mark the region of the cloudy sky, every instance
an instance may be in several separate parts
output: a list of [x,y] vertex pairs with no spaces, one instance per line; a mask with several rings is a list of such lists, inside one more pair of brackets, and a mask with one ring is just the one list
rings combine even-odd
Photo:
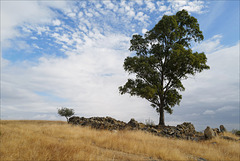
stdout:
[[124,59],[132,54],[128,49],[131,36],[136,33],[143,34],[154,27],[164,14],[171,15],[185,8],[190,14],[198,19],[205,38],[201,44],[192,44],[192,50],[200,52],[204,51],[208,59],[209,70],[183,81],[186,89],[182,94],[183,98],[180,106],[175,107],[172,115],[165,115],[166,125],[175,125],[185,122],[192,122],[198,130],[202,130],[208,125],[215,127],[224,124],[228,130],[239,127],[239,1],[235,0],[225,1],[177,1],[173,0],[163,1],[144,1],[140,0],[132,1],[29,1],[1,1],[1,119],[26,119],[49,120],[66,120],[57,115],[57,108],[64,107],[73,108],[78,116],[90,117],[95,116],[109,116],[127,122],[132,118],[144,123],[146,119],[151,119],[157,124],[159,119],[158,115],[148,102],[140,98],[119,94],[118,87],[124,84],[129,76],[123,69]]

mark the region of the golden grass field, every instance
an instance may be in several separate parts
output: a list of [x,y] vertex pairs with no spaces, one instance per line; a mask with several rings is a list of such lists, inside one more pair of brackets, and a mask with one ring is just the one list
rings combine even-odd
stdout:
[[[86,127],[75,126],[59,121],[7,121],[1,120],[0,136],[0,161],[9,160],[42,160],[40,161],[49,160],[108,160],[173,160],[197,160],[202,157],[206,160],[229,160],[240,161],[240,142],[224,140],[219,138],[216,138],[212,140],[199,142],[192,141],[171,139],[155,136],[151,134],[140,131],[117,131],[113,132],[102,130],[97,130]],[[232,137],[236,137],[230,134],[224,134]]]

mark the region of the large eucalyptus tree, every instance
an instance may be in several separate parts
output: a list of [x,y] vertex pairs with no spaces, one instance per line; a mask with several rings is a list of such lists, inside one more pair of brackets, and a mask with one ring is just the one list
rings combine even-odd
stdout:
[[159,120],[159,125],[165,125],[164,116],[164,110],[171,114],[172,114],[172,108],[180,103],[182,97],[179,93],[179,91],[184,91],[185,89],[181,81],[188,78],[189,76],[210,68],[206,63],[207,59],[204,53],[193,52],[190,47],[192,43],[202,41],[204,37],[201,30],[200,31],[197,19],[192,16],[190,16],[186,10],[182,10],[171,16],[164,15],[161,20],[157,23],[153,29],[147,32],[144,36],[138,35],[133,35],[131,41],[130,51],[135,51],[135,56],[126,58],[123,65],[125,70],[130,74],[135,74],[136,78],[134,79],[129,79],[124,86],[118,87],[121,94],[129,93],[131,95],[139,96],[149,101],[160,115]]

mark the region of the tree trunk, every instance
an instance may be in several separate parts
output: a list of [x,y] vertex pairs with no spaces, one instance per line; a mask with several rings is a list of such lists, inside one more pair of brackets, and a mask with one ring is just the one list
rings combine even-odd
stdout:
[[68,117],[65,116],[67,120],[67,123],[69,123],[69,121]]
[[161,71],[161,87],[159,96],[160,100],[159,113],[160,117],[159,115],[160,118],[159,119],[159,126],[165,126],[164,115],[164,88],[163,90],[164,84],[164,73],[165,72]]
[[165,126],[164,115],[164,109],[162,104],[159,108],[159,115],[160,113],[159,120],[159,125],[161,126]]

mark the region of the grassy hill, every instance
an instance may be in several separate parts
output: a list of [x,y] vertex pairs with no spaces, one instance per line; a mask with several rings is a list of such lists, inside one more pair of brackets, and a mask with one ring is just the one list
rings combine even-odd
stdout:
[[[201,159],[210,160],[240,160],[240,142],[225,140],[218,138],[211,140],[199,142],[192,141],[171,139],[155,136],[151,134],[140,131],[113,131],[97,130],[86,127],[75,126],[59,121],[6,121],[2,120],[1,122],[0,137],[1,141],[0,152],[0,161],[7,160],[150,160],[197,160]],[[232,135],[227,133],[224,135]]]

